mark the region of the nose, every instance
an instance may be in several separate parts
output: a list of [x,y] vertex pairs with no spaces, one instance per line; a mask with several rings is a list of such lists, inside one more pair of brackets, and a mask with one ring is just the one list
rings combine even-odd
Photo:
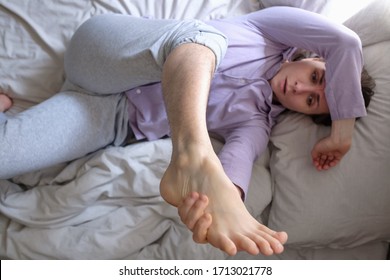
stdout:
[[325,88],[325,84],[318,85],[314,84],[310,84],[296,81],[293,87],[293,92],[295,95],[299,95],[299,94],[316,92],[317,93],[323,92]]

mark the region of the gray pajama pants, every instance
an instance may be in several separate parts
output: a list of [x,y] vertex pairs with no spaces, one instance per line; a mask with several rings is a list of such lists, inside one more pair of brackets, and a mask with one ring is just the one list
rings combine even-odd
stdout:
[[170,52],[180,44],[192,42],[207,46],[214,52],[218,63],[222,58],[226,49],[226,38],[213,28],[198,21],[151,20],[119,15],[110,14],[95,17],[83,23],[73,36],[65,56],[64,62],[67,79],[60,92],[49,99],[13,117],[5,118],[5,114],[0,114],[0,179],[8,179],[20,174],[42,169],[56,164],[70,161],[109,145],[123,145],[129,133],[127,101],[124,91],[142,85],[159,81],[164,61]]

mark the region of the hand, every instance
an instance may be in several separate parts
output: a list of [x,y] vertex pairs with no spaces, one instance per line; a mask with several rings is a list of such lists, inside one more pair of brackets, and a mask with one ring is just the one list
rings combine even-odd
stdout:
[[355,119],[343,119],[339,120],[332,121],[331,135],[319,141],[314,147],[311,154],[312,156],[314,166],[320,171],[322,170],[326,170],[337,165],[343,157],[349,150],[351,146],[352,142],[352,137],[354,129]]
[[207,243],[207,233],[208,229],[211,225],[212,221],[212,217],[209,213],[205,213],[209,201],[207,196],[200,194],[196,192],[192,192],[184,199],[182,204],[178,208],[178,212],[180,217],[182,221],[193,233],[193,240],[197,243]]
[[314,147],[311,153],[314,165],[317,169],[319,171],[323,170],[327,170],[335,166],[340,162],[343,157],[349,150],[351,146],[351,139],[342,141],[343,142],[336,141],[330,136],[325,138],[324,138],[317,143]]

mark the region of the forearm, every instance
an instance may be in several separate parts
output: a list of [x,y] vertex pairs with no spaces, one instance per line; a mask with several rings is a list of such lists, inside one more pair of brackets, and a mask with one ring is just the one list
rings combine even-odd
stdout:
[[352,143],[352,139],[355,123],[355,119],[353,118],[351,119],[344,119],[332,121],[331,136],[332,140],[344,147],[349,149]]
[[215,54],[208,48],[198,44],[188,43],[180,46],[173,50],[164,63],[162,81],[164,98],[171,130],[174,154],[188,148],[191,144],[200,145],[207,147],[211,147],[206,124],[206,110],[212,76],[215,68]]

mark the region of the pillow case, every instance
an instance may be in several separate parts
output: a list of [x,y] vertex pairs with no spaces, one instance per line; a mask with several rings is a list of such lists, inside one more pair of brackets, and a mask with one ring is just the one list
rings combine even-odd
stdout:
[[344,25],[357,32],[362,41],[363,46],[366,46],[380,42],[390,40],[390,1],[386,0],[376,0],[369,5],[358,13],[347,20]]

